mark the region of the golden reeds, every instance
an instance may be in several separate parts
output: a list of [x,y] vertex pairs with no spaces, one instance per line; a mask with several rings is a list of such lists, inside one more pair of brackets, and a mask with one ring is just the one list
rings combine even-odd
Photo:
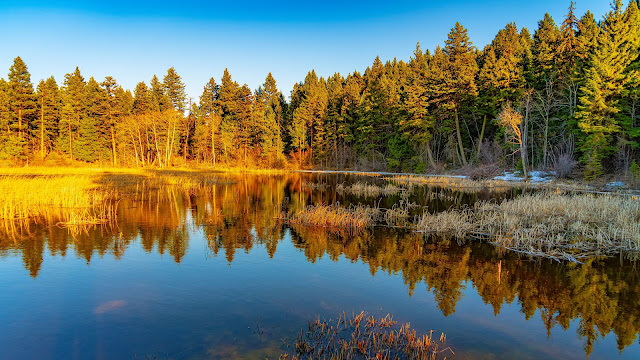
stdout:
[[399,187],[388,182],[385,186],[380,186],[363,182],[357,182],[351,185],[339,184],[336,187],[336,191],[340,194],[346,194],[359,196],[364,197],[378,197],[385,196],[396,195],[402,192],[407,192],[408,189]]
[[232,177],[218,173],[199,171],[119,169],[102,169],[80,168],[76,169],[56,168],[2,168],[0,172],[0,219],[3,223],[5,233],[10,233],[17,227],[23,227],[35,221],[47,225],[69,226],[101,224],[112,220],[116,217],[116,205],[120,196],[154,192],[154,199],[160,201],[175,198],[177,192],[190,193],[210,189],[217,184],[234,182]]
[[629,197],[585,194],[575,195],[541,193],[532,195],[524,195],[514,199],[503,201],[500,205],[490,202],[478,202],[473,209],[453,210],[437,214],[425,214],[416,225],[419,231],[439,233],[449,233],[461,238],[468,236],[483,237],[495,244],[514,251],[560,259],[576,260],[593,256],[613,254],[625,251],[640,251],[640,201]]
[[506,190],[511,188],[529,186],[525,182],[494,180],[474,180],[467,177],[451,176],[408,175],[407,175],[398,175],[400,176],[387,177],[383,179],[391,181],[401,184],[430,185],[450,189],[473,191],[478,191],[483,189],[500,190]]
[[343,207],[339,205],[322,205],[310,206],[292,215],[288,220],[289,224],[323,227],[331,229],[336,229],[355,230],[367,228],[374,226],[376,221],[381,213],[379,208],[361,205],[347,207]]
[[427,334],[420,335],[407,323],[399,325],[390,315],[377,319],[363,311],[349,316],[343,313],[337,320],[331,318],[322,320],[318,319],[309,321],[306,331],[302,329],[294,340],[286,344],[292,353],[291,358],[288,353],[280,355],[280,359],[343,359],[347,360],[366,359],[378,359],[383,360],[400,359],[437,359],[447,355],[455,355],[449,347],[445,348],[446,336],[443,332],[439,338],[434,338],[433,330]]

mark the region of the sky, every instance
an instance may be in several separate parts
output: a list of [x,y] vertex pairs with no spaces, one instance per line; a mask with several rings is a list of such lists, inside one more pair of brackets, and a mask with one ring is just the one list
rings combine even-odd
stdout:
[[[20,56],[27,64],[34,87],[39,80],[54,76],[60,86],[66,74],[78,67],[86,79],[92,76],[101,81],[106,76],[113,76],[124,89],[133,90],[139,81],[148,83],[155,73],[161,80],[169,67],[174,67],[183,80],[189,97],[197,101],[206,82],[212,77],[219,83],[224,69],[228,68],[233,80],[256,89],[271,71],[284,95],[288,97],[295,83],[300,82],[311,69],[325,78],[337,72],[345,76],[355,70],[363,72],[378,55],[383,61],[395,59],[408,61],[418,41],[424,49],[432,49],[444,43],[448,33],[458,20],[466,28],[474,45],[481,49],[509,22],[526,27],[533,33],[546,11],[552,15],[557,24],[562,23],[570,1],[558,0],[519,1],[515,0],[391,1],[370,0],[366,1],[224,1],[158,0],[62,1],[0,0],[0,77],[6,77],[15,57]],[[598,21],[610,8],[610,0],[577,0],[576,14],[579,18],[589,9]]]

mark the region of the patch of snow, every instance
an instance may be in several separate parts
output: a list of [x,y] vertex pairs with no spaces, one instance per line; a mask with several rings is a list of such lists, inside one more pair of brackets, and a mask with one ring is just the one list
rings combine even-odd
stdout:
[[609,188],[619,188],[624,186],[625,185],[624,182],[620,181],[614,181],[606,184],[606,187]]
[[[550,175],[549,173],[537,170],[529,171],[529,181],[533,183],[537,183],[550,181],[549,177]],[[504,175],[494,177],[493,180],[512,181],[524,181],[525,179],[521,175],[514,172],[505,172]]]

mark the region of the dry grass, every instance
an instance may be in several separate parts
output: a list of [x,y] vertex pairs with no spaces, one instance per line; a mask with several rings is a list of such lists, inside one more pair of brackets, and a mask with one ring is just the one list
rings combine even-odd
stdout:
[[321,182],[317,182],[303,181],[302,183],[302,187],[312,190],[324,191],[329,187],[327,183]]
[[346,207],[342,207],[339,205],[323,205],[310,206],[296,213],[287,219],[290,224],[323,227],[331,229],[354,230],[358,230],[373,227],[376,221],[380,216],[381,212],[379,208],[372,207],[361,205]]
[[16,220],[27,221],[38,218],[50,219],[66,223],[77,224],[98,223],[104,221],[112,214],[110,204],[117,196],[115,190],[101,188],[96,184],[94,176],[87,175],[71,176],[0,176],[0,218],[6,221],[12,221]]
[[344,359],[348,360],[363,359],[378,359],[383,360],[400,359],[437,359],[444,355],[455,355],[450,348],[445,348],[446,336],[443,332],[437,340],[433,338],[433,330],[428,334],[418,335],[415,329],[411,329],[408,323],[400,325],[389,315],[385,317],[377,319],[364,312],[350,316],[342,315],[337,320],[331,319],[309,321],[307,331],[301,330],[297,337],[286,346],[292,349],[292,357],[286,353],[280,356],[280,360],[287,359]]
[[528,185],[524,182],[495,180],[474,180],[465,177],[443,176],[421,176],[402,175],[385,178],[383,179],[402,184],[427,185],[436,186],[456,190],[479,191],[483,189],[490,189],[495,191],[506,190],[516,187],[523,187]]
[[122,196],[133,194],[154,192],[157,201],[174,197],[176,192],[189,192],[206,190],[217,184],[233,182],[233,177],[210,172],[196,171],[122,169],[66,168],[2,168],[0,172],[0,218],[5,228],[3,232],[10,234],[17,227],[28,227],[29,223],[38,222],[47,225],[71,226],[82,225],[93,225],[108,222],[116,217],[117,200]]
[[617,196],[547,194],[542,194],[526,195],[497,204],[489,202],[479,202],[474,209],[454,210],[437,214],[425,214],[417,224],[418,230],[443,234],[449,233],[461,238],[471,235],[487,238],[493,243],[511,250],[540,256],[577,261],[588,257],[613,254],[628,251],[640,251],[640,201],[634,198]]
[[372,184],[364,182],[357,182],[351,185],[339,184],[336,187],[336,191],[340,194],[346,194],[359,196],[364,197],[377,197],[395,195],[409,191],[408,189],[399,187],[389,183],[384,186],[379,186]]

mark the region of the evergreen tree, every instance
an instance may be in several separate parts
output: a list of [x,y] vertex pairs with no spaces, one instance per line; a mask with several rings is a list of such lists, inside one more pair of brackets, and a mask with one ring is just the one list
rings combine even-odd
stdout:
[[583,95],[580,99],[579,110],[577,114],[578,125],[583,134],[580,140],[580,148],[582,152],[581,160],[585,166],[585,177],[590,180],[601,175],[603,171],[602,161],[614,151],[613,137],[620,129],[620,98],[629,82],[634,74],[625,70],[637,56],[637,45],[633,37],[630,24],[626,22],[621,0],[616,0],[612,5],[612,10],[606,14],[603,20],[601,32],[597,35],[597,46],[588,58],[588,66],[585,72],[584,84],[581,89]]
[[174,66],[168,69],[167,73],[164,78],[163,85],[164,93],[168,100],[171,106],[176,110],[182,113],[186,110],[187,106],[186,99],[185,86],[182,81],[181,77],[176,73]]
[[463,101],[467,100],[477,95],[477,87],[475,81],[475,77],[478,70],[478,66],[476,60],[475,49],[467,34],[467,30],[461,24],[457,23],[449,34],[445,45],[444,52],[449,58],[449,66],[447,76],[450,80],[440,84],[440,96],[445,105],[453,111],[457,138],[462,164],[466,165],[467,162],[461,132],[460,120],[458,111]]
[[11,113],[10,126],[12,134],[9,138],[6,146],[6,150],[9,155],[19,158],[25,158],[29,138],[28,131],[35,116],[35,112],[37,107],[36,99],[30,77],[27,67],[20,57],[16,57],[8,75],[9,95],[9,108]]
[[103,123],[103,119],[107,111],[107,102],[106,95],[103,90],[93,77],[91,77],[84,88],[84,95],[81,99],[84,103],[84,113],[78,126],[77,135],[74,139],[74,155],[76,159],[87,162],[94,162],[102,158],[104,148],[99,136],[99,126]]
[[132,108],[132,112],[135,114],[147,113],[160,110],[159,105],[157,99],[152,90],[149,89],[144,82],[139,82],[136,86],[134,93]]
[[168,96],[165,88],[165,84],[160,82],[155,74],[150,81],[150,85],[151,91],[154,97],[154,102],[158,104],[159,111],[164,111],[170,109],[173,105],[170,98]]
[[418,43],[409,64],[408,83],[405,88],[405,109],[407,113],[406,118],[400,122],[401,129],[403,133],[425,150],[426,160],[432,168],[436,167],[430,144],[433,137],[434,118],[429,115],[428,107],[429,103],[426,80],[427,78],[427,64],[426,57]]
[[53,142],[57,135],[58,124],[60,120],[62,103],[61,96],[58,86],[54,78],[50,77],[46,81],[41,80],[37,88],[38,106],[38,117],[35,123],[34,130],[34,138],[38,140],[40,155],[43,160],[53,146]]
[[113,77],[107,76],[104,81],[100,85],[104,91],[106,109],[101,126],[103,130],[101,133],[102,143],[107,143],[111,150],[112,165],[115,167],[117,164],[116,127],[118,120],[126,111],[123,107],[123,100],[120,96],[124,95],[119,91],[121,89]]
[[61,117],[58,126],[58,138],[57,147],[62,151],[67,153],[73,160],[74,156],[74,143],[85,109],[85,81],[77,66],[73,73],[66,74],[63,89],[63,104]]
[[216,143],[219,132],[220,123],[222,119],[218,102],[219,93],[219,88],[214,79],[210,78],[203,90],[199,104],[199,115],[196,127],[197,151],[200,157],[206,161],[206,159],[211,159],[213,165],[216,166]]
[[12,134],[11,133],[10,125],[11,121],[10,98],[10,91],[9,84],[2,78],[0,78],[0,155],[3,157],[8,154],[6,148],[10,138]]

